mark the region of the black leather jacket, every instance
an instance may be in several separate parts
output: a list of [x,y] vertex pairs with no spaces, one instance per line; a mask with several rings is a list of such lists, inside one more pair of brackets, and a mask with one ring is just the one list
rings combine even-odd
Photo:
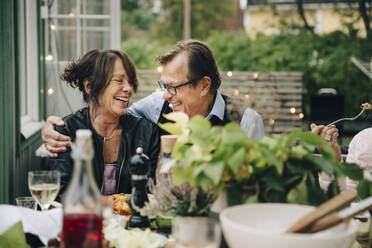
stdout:
[[[142,147],[144,152],[150,159],[150,163],[151,167],[150,176],[155,179],[155,174],[159,150],[160,150],[160,139],[156,125],[143,118],[128,113],[120,118],[120,124],[123,129],[120,144],[117,165],[117,178],[116,193],[131,193],[132,186],[130,181],[129,166],[129,160],[135,153],[137,147]],[[56,126],[55,130],[62,134],[69,136],[74,143],[76,130],[81,129],[90,129],[92,132],[92,138],[95,152],[92,165],[93,173],[97,184],[102,193],[104,170],[103,143],[104,139],[92,127],[89,116],[89,108],[86,107],[79,110],[75,113],[64,117],[65,126],[61,127]],[[66,152],[59,153],[57,158],[49,158],[48,165],[50,169],[60,171],[61,175],[61,186],[59,196],[64,193],[68,184],[72,177],[73,169],[73,161],[70,155],[72,149],[69,147]]]

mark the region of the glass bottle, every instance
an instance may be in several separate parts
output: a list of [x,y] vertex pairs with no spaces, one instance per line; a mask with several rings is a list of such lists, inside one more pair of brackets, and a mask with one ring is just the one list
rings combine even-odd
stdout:
[[[176,165],[176,161],[171,156],[173,149],[178,137],[177,135],[161,135],[161,149],[160,156],[158,162],[157,168],[156,175],[157,184],[172,185],[171,171],[170,168]],[[161,232],[170,234],[172,225],[172,216],[157,215],[156,219],[157,227],[158,231]]]
[[160,177],[169,177],[169,173],[168,173],[171,167],[175,165],[175,161],[171,156],[173,149],[178,137],[177,135],[162,135],[161,138],[161,149],[160,156],[157,168],[156,178],[160,180]]
[[69,248],[81,248],[86,247],[95,248],[102,247],[102,208],[101,195],[94,179],[92,169],[92,161],[94,154],[92,142],[92,134],[90,130],[85,130],[81,129],[76,131],[76,141],[72,146],[72,157],[74,160],[74,170],[72,179],[66,191],[63,203],[64,209],[62,240],[62,247]]

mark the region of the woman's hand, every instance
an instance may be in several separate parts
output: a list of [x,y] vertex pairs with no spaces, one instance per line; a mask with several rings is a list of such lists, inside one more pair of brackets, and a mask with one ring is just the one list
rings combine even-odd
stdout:
[[71,141],[70,137],[61,134],[54,130],[54,125],[60,126],[64,126],[64,122],[63,121],[60,117],[54,116],[49,116],[46,123],[43,127],[42,130],[42,137],[43,143],[44,143],[48,153],[48,156],[53,158],[58,156],[58,153],[63,152],[67,150],[67,147],[71,145]]
[[313,123],[310,125],[311,131],[311,132],[318,135],[324,139],[334,150],[336,154],[336,162],[341,162],[341,150],[338,144],[337,143],[337,138],[339,135],[338,130],[335,125],[327,126],[321,125],[317,125]]

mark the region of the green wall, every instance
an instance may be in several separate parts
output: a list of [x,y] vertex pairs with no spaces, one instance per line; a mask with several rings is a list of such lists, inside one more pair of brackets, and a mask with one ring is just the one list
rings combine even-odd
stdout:
[[[35,151],[41,144],[40,132],[36,133],[25,141],[21,142],[20,131],[19,92],[20,88],[17,76],[18,67],[17,30],[17,9],[16,0],[2,0],[0,3],[0,28],[1,32],[0,39],[0,133],[0,203],[14,203],[15,197],[29,195],[27,180],[27,174],[29,170],[38,170],[43,168],[42,159],[35,157]],[[34,59],[36,64],[39,60],[39,86],[44,89],[45,81],[45,62],[42,60],[44,52],[44,38],[42,30],[42,22],[40,19],[38,28],[39,36],[39,57]],[[39,106],[34,106],[40,108],[40,118],[45,119],[45,101],[42,95],[39,101]],[[40,0],[38,0],[39,5],[40,7]]]
[[0,125],[0,203],[5,203],[9,202],[12,191],[10,185],[10,179],[12,176],[12,165],[15,161],[16,157],[16,107],[15,72],[15,55],[14,51],[15,39],[15,32],[14,13],[15,7],[13,1],[0,1],[0,28],[1,32],[0,39],[0,76],[1,80],[0,85],[0,116],[1,120]]

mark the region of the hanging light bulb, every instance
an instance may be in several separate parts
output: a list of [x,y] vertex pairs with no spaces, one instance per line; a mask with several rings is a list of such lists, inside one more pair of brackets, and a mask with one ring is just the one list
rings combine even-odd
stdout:
[[293,114],[297,111],[296,110],[293,106],[291,109],[290,107],[290,113]]
[[304,118],[304,114],[303,113],[299,113],[298,117],[300,118],[298,119],[303,119]]
[[50,28],[51,30],[55,31],[57,29],[56,25],[52,24],[51,23]]
[[232,71],[228,71],[227,74],[228,77],[232,77]]
[[257,80],[259,76],[258,73],[254,73],[253,75],[253,79],[256,80]]
[[52,88],[48,88],[47,93],[48,91],[48,95],[52,95],[54,93],[54,89]]
[[48,54],[45,58],[46,61],[50,61],[53,60],[53,56],[50,54]]
[[76,10],[75,8],[72,8],[69,14],[69,16],[75,16]]
[[159,66],[157,69],[158,72],[162,72],[163,68],[162,66]]
[[269,119],[269,125],[272,126],[275,124],[275,120],[273,119]]
[[236,96],[240,95],[239,94],[239,90],[235,89],[233,91],[233,95]]
[[245,94],[245,99],[249,99],[250,98],[249,94]]

